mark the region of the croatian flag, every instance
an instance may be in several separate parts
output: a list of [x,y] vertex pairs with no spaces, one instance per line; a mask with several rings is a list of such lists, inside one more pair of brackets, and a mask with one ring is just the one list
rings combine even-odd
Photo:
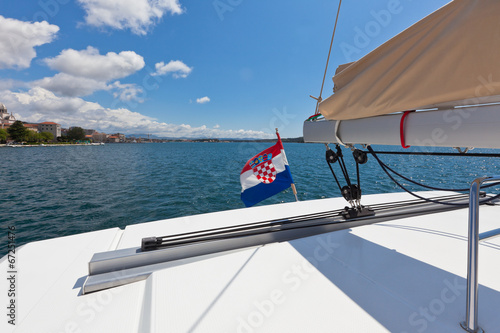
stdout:
[[293,182],[292,176],[290,170],[279,134],[277,132],[278,141],[275,145],[267,149],[256,155],[247,162],[241,172],[240,176],[240,180],[242,187],[241,198],[245,205],[249,207],[290,187]]

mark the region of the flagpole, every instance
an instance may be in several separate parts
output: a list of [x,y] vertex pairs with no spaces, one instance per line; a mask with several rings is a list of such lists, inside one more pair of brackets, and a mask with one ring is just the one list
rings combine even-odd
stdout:
[[291,183],[291,187],[296,200],[297,203],[299,201],[297,195],[297,191],[294,183]]
[[[297,203],[299,200],[298,201],[297,191],[294,183],[291,183],[291,185],[292,191],[295,197]],[[279,137],[278,128],[275,128],[277,136]],[[286,155],[284,151],[284,147],[283,149],[283,153],[285,154],[285,159],[286,157]]]

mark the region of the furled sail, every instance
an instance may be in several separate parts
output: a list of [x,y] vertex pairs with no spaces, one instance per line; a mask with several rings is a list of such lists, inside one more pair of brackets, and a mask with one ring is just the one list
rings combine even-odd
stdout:
[[334,76],[335,93],[319,104],[319,110],[328,120],[344,120],[371,117],[400,111],[433,108],[448,108],[459,105],[469,105],[493,102],[500,102],[500,0],[454,0],[412,26]]

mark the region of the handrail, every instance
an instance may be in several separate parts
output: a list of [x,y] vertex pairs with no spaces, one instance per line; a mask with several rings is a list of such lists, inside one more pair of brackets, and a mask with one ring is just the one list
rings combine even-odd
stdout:
[[469,219],[468,242],[467,273],[466,316],[466,320],[460,324],[463,329],[471,333],[477,333],[484,332],[478,325],[478,254],[479,232],[479,193],[482,184],[500,181],[500,176],[492,176],[490,177],[484,177],[475,179],[472,183],[470,188],[469,203]]
[[495,237],[500,236],[500,228],[498,228],[496,229],[484,232],[480,234],[479,235],[479,239],[480,241],[487,240],[487,239]]

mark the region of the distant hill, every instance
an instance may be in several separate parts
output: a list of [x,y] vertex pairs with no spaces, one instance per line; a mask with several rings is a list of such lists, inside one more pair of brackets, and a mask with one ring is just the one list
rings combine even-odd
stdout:
[[[241,142],[275,142],[276,140],[275,138],[271,139],[240,138],[201,138],[179,137],[160,137],[155,135],[149,134],[126,134],[127,137],[132,137],[144,139],[170,140],[179,141],[185,140],[200,141],[216,140],[220,141]],[[304,143],[303,137],[297,137],[295,138],[282,138],[282,142],[289,142]]]
[[[239,141],[258,142],[276,142],[276,138],[274,138],[272,139],[228,139],[230,141]],[[293,143],[304,143],[304,141],[303,137],[297,137],[295,138],[281,138],[282,142]]]

